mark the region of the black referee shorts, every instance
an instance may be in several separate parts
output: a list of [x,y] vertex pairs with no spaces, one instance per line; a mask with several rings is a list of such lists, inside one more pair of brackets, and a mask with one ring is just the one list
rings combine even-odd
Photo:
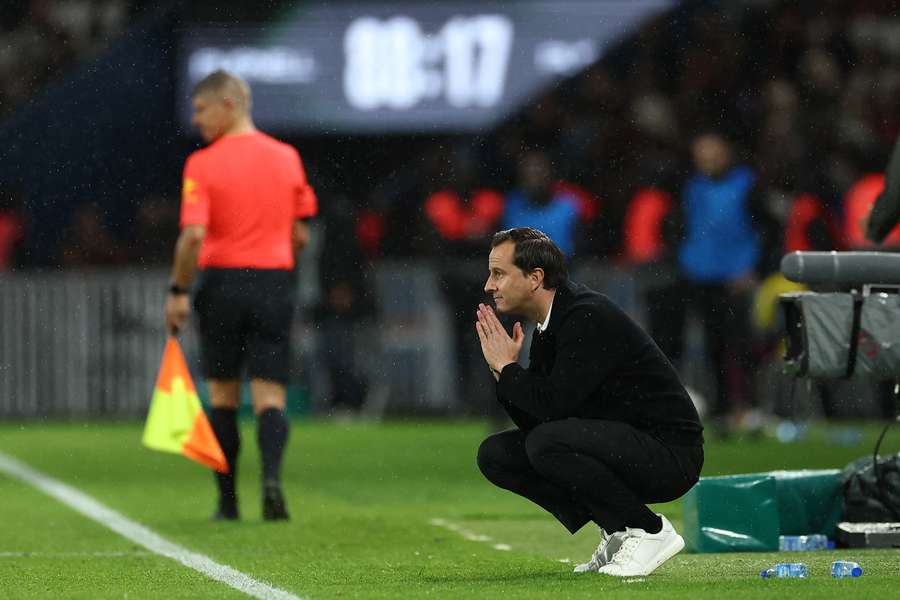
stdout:
[[292,271],[272,269],[230,269],[208,268],[201,273],[194,303],[194,307],[199,334],[204,376],[209,379],[240,379],[244,366],[249,377],[287,383],[290,359],[290,334],[294,308],[294,277]]

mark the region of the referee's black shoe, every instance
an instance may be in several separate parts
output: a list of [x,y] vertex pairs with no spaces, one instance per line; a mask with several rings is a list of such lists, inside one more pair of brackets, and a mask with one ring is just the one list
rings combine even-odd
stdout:
[[235,521],[239,520],[239,515],[236,503],[228,503],[220,501],[218,510],[211,516],[211,521]]
[[264,483],[263,488],[263,519],[267,521],[285,520],[289,519],[279,481],[269,481]]

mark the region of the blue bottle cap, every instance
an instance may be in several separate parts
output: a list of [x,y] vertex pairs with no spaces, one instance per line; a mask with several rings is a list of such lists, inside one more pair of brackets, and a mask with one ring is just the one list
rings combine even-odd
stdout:
[[858,577],[861,576],[863,571],[861,567],[857,566],[858,567],[854,567],[851,571],[851,575],[854,577]]

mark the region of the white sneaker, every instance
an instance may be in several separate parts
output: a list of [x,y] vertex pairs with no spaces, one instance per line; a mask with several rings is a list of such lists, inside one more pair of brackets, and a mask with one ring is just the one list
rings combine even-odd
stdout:
[[620,547],[604,566],[600,567],[598,573],[622,577],[643,576],[648,575],[665,562],[684,548],[684,541],[665,516],[660,515],[662,522],[662,530],[655,534],[650,534],[641,529],[627,527],[625,537]]
[[600,568],[608,563],[610,558],[619,548],[625,536],[625,532],[615,532],[610,535],[602,528],[600,528],[601,541],[589,562],[577,565],[572,572],[578,573],[591,572],[598,572]]

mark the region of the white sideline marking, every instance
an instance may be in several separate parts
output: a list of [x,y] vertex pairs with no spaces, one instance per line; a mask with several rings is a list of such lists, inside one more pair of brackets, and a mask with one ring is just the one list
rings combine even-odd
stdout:
[[261,582],[231,567],[217,562],[202,554],[191,551],[166,539],[143,525],[131,520],[80,491],[42,473],[0,452],[0,471],[38,489],[78,512],[154,553],[174,560],[211,578],[259,600],[303,600],[296,595]]
[[[431,525],[443,528],[458,534],[466,540],[478,542],[493,542],[494,540],[489,536],[473,532],[464,528],[458,524],[442,518],[432,518],[429,522]],[[510,545],[502,543],[494,543],[491,547],[496,550],[501,551],[509,551],[513,549]]]
[[50,557],[54,558],[63,557],[102,557],[106,558],[119,557],[128,557],[151,556],[151,552],[138,551],[116,552],[57,552],[27,551],[5,551],[0,553],[0,558],[41,558]]

